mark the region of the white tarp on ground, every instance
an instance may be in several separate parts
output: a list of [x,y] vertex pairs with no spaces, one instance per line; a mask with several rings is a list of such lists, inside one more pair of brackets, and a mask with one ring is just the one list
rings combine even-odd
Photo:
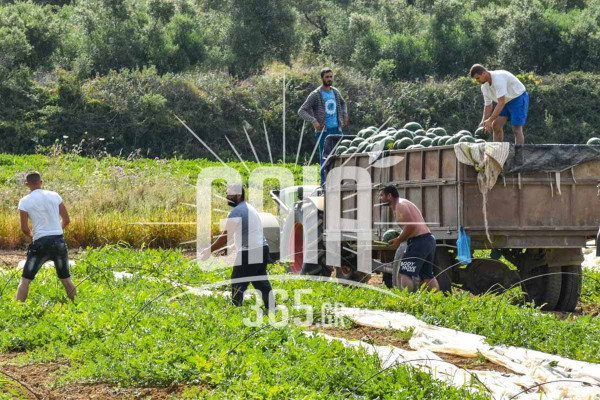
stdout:
[[[528,377],[511,374],[505,374],[493,371],[468,371],[444,361],[432,352],[424,349],[414,351],[410,351],[391,346],[380,346],[372,345],[363,341],[355,341],[335,337],[321,333],[305,332],[306,335],[322,337],[329,341],[339,341],[346,347],[351,347],[364,350],[369,354],[375,354],[381,362],[382,369],[403,365],[409,365],[429,374],[436,379],[459,388],[465,386],[481,392],[489,391],[496,400],[507,399],[536,384],[533,380]],[[539,400],[539,393],[522,394],[517,398],[524,399]]]
[[[501,346],[491,346],[485,342],[485,337],[477,335],[440,327],[429,325],[411,315],[397,312],[392,312],[351,308],[343,308],[338,314],[349,318],[359,325],[383,329],[414,330],[409,343],[410,347],[415,350],[428,350],[433,352],[449,354],[465,357],[476,357],[480,354],[491,362],[528,377],[538,385],[559,380],[563,382],[550,383],[539,388],[545,394],[547,399],[600,399],[600,364],[572,360],[554,355],[522,348]],[[591,384],[587,385],[580,382],[572,382],[572,380],[582,381]]]
[[584,257],[584,261],[581,266],[585,269],[589,269],[600,270],[600,257],[596,257],[596,247],[588,247],[583,249]]

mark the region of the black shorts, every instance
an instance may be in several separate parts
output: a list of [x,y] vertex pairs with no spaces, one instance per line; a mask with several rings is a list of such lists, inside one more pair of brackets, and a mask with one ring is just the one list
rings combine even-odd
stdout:
[[43,264],[48,261],[53,261],[56,269],[57,274],[60,279],[65,279],[70,277],[68,254],[67,246],[63,235],[54,235],[42,237],[36,240],[28,247],[27,258],[23,270],[22,277],[28,279],[33,280]]
[[410,276],[417,276],[423,279],[434,279],[433,266],[435,259],[436,241],[434,236],[430,233],[417,236],[412,238],[407,241],[408,246],[400,263],[399,273]]

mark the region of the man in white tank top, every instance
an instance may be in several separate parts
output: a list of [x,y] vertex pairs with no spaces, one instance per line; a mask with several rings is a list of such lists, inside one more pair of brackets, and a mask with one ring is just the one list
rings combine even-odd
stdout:
[[[32,243],[28,248],[27,259],[24,266],[21,281],[17,291],[17,300],[25,301],[28,295],[29,285],[43,264],[50,260],[54,262],[57,274],[66,291],[69,298],[74,301],[76,289],[70,277],[67,246],[63,236],[64,229],[70,222],[69,215],[61,197],[56,192],[48,191],[42,189],[43,182],[38,172],[27,173],[25,184],[31,192],[21,199],[18,206],[20,214],[21,229],[25,235],[32,238]],[[32,222],[33,232],[28,225],[29,218]]]

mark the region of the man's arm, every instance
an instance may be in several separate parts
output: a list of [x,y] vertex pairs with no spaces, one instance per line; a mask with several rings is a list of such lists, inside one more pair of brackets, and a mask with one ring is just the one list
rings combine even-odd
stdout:
[[63,230],[65,229],[68,224],[69,226],[70,220],[68,213],[68,212],[63,202],[59,206],[59,214],[61,218],[61,225]]
[[482,119],[479,125],[480,127],[484,125],[485,121],[488,119],[492,112],[492,104],[488,104],[490,105],[485,105],[484,107]]
[[227,231],[223,231],[215,241],[210,247],[210,249],[211,253],[227,246]]
[[313,114],[313,109],[316,98],[316,95],[313,91],[307,98],[299,110],[298,113],[303,120],[312,124],[315,130],[319,131],[322,127]]
[[28,214],[26,211],[20,210],[20,224],[22,232],[27,236],[33,239],[33,235],[28,225]]
[[492,130],[492,123],[497,119],[505,105],[505,97],[503,96],[499,98],[498,98],[496,107],[495,107],[494,111],[491,116],[484,121],[484,126],[486,131],[488,131]]
[[220,249],[226,246],[227,244],[227,231],[223,231],[219,236],[215,241],[215,242],[201,252],[200,259],[203,261],[207,260],[211,254],[215,251]]

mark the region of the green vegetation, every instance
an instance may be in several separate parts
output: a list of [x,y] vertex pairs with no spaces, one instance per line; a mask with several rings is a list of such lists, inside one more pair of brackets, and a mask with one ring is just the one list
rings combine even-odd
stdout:
[[[51,268],[41,271],[32,289],[31,297],[25,305],[12,300],[17,280],[12,278],[1,294],[0,352],[22,351],[29,362],[67,361],[66,375],[58,375],[58,385],[73,382],[105,382],[120,386],[188,384],[190,388],[182,397],[202,396],[209,398],[319,398],[328,399],[401,397],[418,399],[482,399],[490,397],[450,388],[407,366],[381,373],[358,388],[359,384],[380,370],[380,359],[318,338],[310,338],[301,333],[302,329],[291,326],[261,329],[245,326],[243,318],[255,318],[249,302],[240,310],[221,297],[180,296],[176,302],[168,300],[182,291],[175,285],[151,278],[165,278],[194,285],[228,278],[230,270],[207,274],[201,272],[196,264],[173,251],[150,251],[140,252],[115,248],[87,251],[73,269],[74,281],[80,284],[76,304],[67,303]],[[368,298],[365,306],[386,300],[384,295],[371,295],[364,289],[353,290],[339,285],[311,282],[274,282],[274,287],[291,289],[302,286],[312,288],[315,294],[309,300],[316,305],[338,299]],[[125,271],[134,274],[131,278],[116,280],[111,271]],[[439,300],[414,298],[421,306]],[[272,265],[270,273],[281,273],[281,268]]]
[[[345,133],[356,134],[363,126],[379,126],[391,116],[390,126],[402,126],[409,121],[419,121],[427,128],[444,125],[450,135],[462,129],[474,130],[481,117],[482,99],[478,86],[465,76],[470,65],[477,61],[519,74],[531,93],[530,113],[525,133],[527,143],[583,143],[598,134],[598,85],[600,3],[596,0],[583,1],[517,0],[482,2],[388,0],[383,2],[327,0],[211,1],[101,0],[3,2],[0,6],[0,126],[0,153],[35,153],[56,144],[90,155],[102,151],[122,156],[137,152],[148,157],[209,157],[209,153],[180,125],[175,116],[183,118],[195,132],[228,161],[236,157],[222,137],[228,136],[243,155],[251,154],[243,129],[244,125],[256,147],[266,148],[263,120],[270,135],[273,154],[279,159],[282,153],[282,88],[284,71],[286,75],[286,153],[294,155],[303,123],[296,112],[310,91],[318,85],[318,68],[328,63],[335,69],[335,82],[349,102],[350,124]],[[308,126],[301,150],[302,160],[310,156],[316,139]],[[267,152],[259,151],[262,161],[267,160]]]
[[[242,319],[254,317],[252,302],[247,302],[242,309],[233,308],[223,297],[203,297],[180,295],[177,301],[167,300],[184,292],[181,284],[195,286],[229,279],[229,268],[210,273],[202,272],[193,260],[185,259],[180,252],[156,250],[136,251],[115,246],[83,252],[72,272],[80,293],[75,304],[68,303],[52,268],[44,268],[36,279],[27,304],[12,301],[18,280],[12,275],[5,275],[0,305],[0,352],[22,351],[30,362],[67,361],[70,367],[64,376],[59,376],[61,385],[76,381],[104,382],[126,386],[155,384],[165,386],[175,383],[194,385],[206,384],[203,395],[245,397],[252,392],[268,398],[299,397],[347,398],[358,384],[379,370],[377,359],[338,345],[302,336],[300,328],[291,327],[258,329],[245,326]],[[401,297],[394,297],[370,290],[320,282],[274,280],[273,287],[291,292],[295,289],[312,289],[311,296],[302,296],[302,302],[320,311],[325,303],[408,312],[429,323],[487,336],[490,342],[526,347],[581,360],[599,362],[600,321],[587,315],[565,320],[551,314],[542,314],[537,309],[512,305],[507,297],[489,295],[476,297],[461,292],[447,298],[440,293],[407,294],[393,291]],[[402,368],[382,374],[356,391],[357,396],[374,397],[402,393],[422,393],[425,398],[477,398],[433,382],[426,376]],[[292,310],[294,300],[292,295],[285,303],[292,316],[305,320],[304,312]],[[129,272],[132,276],[122,279],[114,279],[114,271]],[[282,274],[281,266],[271,265],[270,275]],[[586,279],[584,292],[597,292]],[[314,311],[315,322],[322,322],[320,312]],[[167,278],[170,283],[156,278]]]
[[[64,233],[70,247],[100,246],[106,244],[124,243],[136,247],[180,247],[181,243],[193,240],[196,236],[196,183],[199,172],[204,168],[222,166],[219,162],[211,162],[206,160],[160,159],[126,159],[111,157],[98,159],[81,157],[75,154],[65,154],[53,157],[39,155],[23,156],[0,154],[0,248],[7,249],[22,247],[29,241],[21,232],[17,207],[20,198],[27,194],[28,190],[23,184],[24,173],[31,170],[38,170],[45,181],[45,188],[57,191],[63,198],[71,216],[71,224]],[[263,196],[267,199],[264,204],[267,212],[277,213],[275,203],[268,197],[268,190],[278,187],[278,182],[266,180]],[[302,166],[286,165],[294,173],[296,184],[302,184]],[[241,163],[227,163],[230,167],[239,171],[246,182],[249,174]],[[139,225],[138,222],[158,222],[181,223],[185,225]],[[214,198],[214,210],[227,208],[220,199]],[[245,162],[250,172],[259,166],[255,162]],[[216,185],[214,192],[224,194],[224,186]],[[226,215],[216,213],[213,217],[215,221]]]

